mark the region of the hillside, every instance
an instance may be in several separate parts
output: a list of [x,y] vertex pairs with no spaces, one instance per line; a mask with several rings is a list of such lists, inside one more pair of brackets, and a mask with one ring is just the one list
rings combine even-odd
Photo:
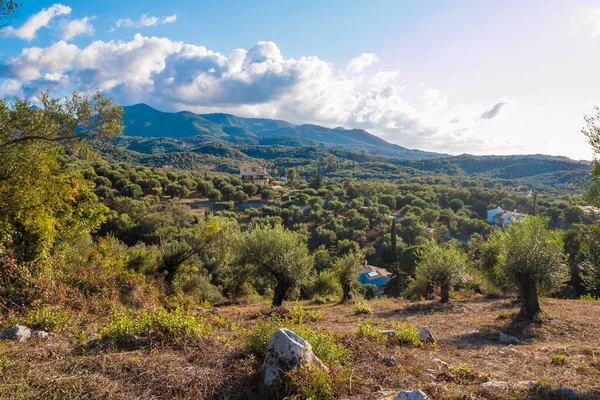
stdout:
[[388,142],[361,129],[328,128],[316,125],[296,125],[285,121],[259,118],[244,118],[228,114],[217,113],[200,115],[185,111],[176,113],[162,112],[144,104],[123,107],[125,135],[152,138],[193,138],[204,141],[220,141],[232,144],[270,144],[277,143],[292,146],[316,145],[335,146],[362,150],[369,153],[404,159],[425,159],[436,158],[445,155],[436,153],[408,149]]
[[578,185],[589,179],[590,167],[589,163],[566,158],[538,155],[500,156],[474,156],[466,155],[423,160],[406,160],[370,154],[351,147],[328,146],[297,137],[285,136],[273,136],[261,139],[260,145],[235,144],[218,141],[207,141],[199,137],[179,138],[149,138],[124,136],[116,139],[110,144],[94,144],[109,161],[118,162],[123,161],[158,167],[169,165],[184,169],[207,169],[219,172],[236,173],[240,163],[244,161],[254,161],[266,164],[274,175],[292,166],[304,178],[309,179],[317,172],[329,178],[343,178],[349,174],[358,179],[400,180],[418,176],[475,179],[488,181],[499,180],[511,186],[524,185],[544,191],[572,190],[572,184]]

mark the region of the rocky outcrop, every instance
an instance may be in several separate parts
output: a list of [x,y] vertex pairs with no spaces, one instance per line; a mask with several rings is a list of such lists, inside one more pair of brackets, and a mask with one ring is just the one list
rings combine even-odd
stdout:
[[25,326],[16,325],[7,329],[0,333],[0,339],[13,340],[18,342],[22,342],[27,340],[31,337],[32,333],[31,329]]
[[429,398],[425,393],[418,389],[416,389],[412,391],[403,391],[399,393],[394,397],[393,396],[393,400],[429,400]]
[[263,383],[266,385],[272,385],[278,381],[281,372],[289,371],[301,367],[315,367],[327,371],[327,367],[317,358],[312,349],[311,345],[302,338],[291,331],[287,329],[278,329],[271,338],[263,366]]
[[51,333],[44,331],[34,331],[32,334],[32,338],[39,341],[43,341],[50,340],[56,337],[55,333]]

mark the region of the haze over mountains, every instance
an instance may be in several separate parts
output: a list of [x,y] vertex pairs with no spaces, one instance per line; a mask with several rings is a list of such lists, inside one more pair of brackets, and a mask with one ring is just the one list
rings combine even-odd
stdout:
[[285,121],[259,118],[244,118],[222,113],[204,114],[196,114],[186,111],[174,113],[162,112],[143,103],[124,107],[124,117],[125,135],[152,138],[188,138],[205,139],[209,141],[219,141],[235,144],[264,145],[281,145],[294,147],[319,145],[344,147],[390,157],[406,159],[429,159],[448,156],[444,154],[409,149],[388,142],[361,129],[328,128],[311,124],[296,125]]

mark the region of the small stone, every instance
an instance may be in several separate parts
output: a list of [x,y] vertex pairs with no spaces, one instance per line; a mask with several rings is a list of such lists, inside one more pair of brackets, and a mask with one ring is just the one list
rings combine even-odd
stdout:
[[393,366],[397,364],[397,360],[396,358],[392,356],[393,357],[384,357],[382,360],[383,363],[388,366]]
[[516,349],[511,347],[508,351],[510,352],[508,353],[515,354],[519,351]]
[[32,334],[32,338],[39,341],[43,341],[52,339],[56,337],[57,336],[53,333],[51,333],[43,331],[34,331]]
[[576,399],[579,397],[577,393],[574,389],[568,388],[560,387],[558,388],[557,388],[552,391],[555,395],[560,396],[561,399]]
[[419,332],[420,339],[425,342],[430,343],[434,343],[435,339],[429,327],[425,325]]
[[443,367],[447,368],[448,366],[448,364],[442,360],[438,358],[434,358],[430,361],[433,363],[437,363],[441,365]]
[[397,394],[393,399],[394,400],[429,400],[429,398],[425,393],[418,389],[416,389],[412,391],[403,391]]
[[385,330],[380,333],[384,336],[390,337],[391,338],[395,338],[396,336],[396,332],[393,330]]
[[508,335],[502,332],[500,332],[499,337],[500,342],[510,344],[516,344],[520,343],[520,342],[516,337]]
[[20,342],[26,341],[30,338],[32,333],[31,329],[25,326],[16,325],[3,331],[0,335],[0,339],[12,340]]
[[480,386],[485,388],[502,389],[508,389],[510,386],[507,382],[503,381],[487,381],[489,382],[482,383]]
[[535,381],[529,380],[523,380],[518,382],[518,384],[521,386],[533,386],[537,383]]
[[380,385],[375,385],[374,387],[374,391],[377,392],[379,392],[383,390],[382,386]]

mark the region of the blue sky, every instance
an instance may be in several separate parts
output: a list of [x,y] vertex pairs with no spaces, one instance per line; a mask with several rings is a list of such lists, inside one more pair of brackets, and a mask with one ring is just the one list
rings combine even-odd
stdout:
[[544,153],[589,160],[593,154],[580,131],[584,113],[591,113],[600,96],[600,1],[507,1],[500,3],[464,1],[282,1],[61,1],[25,1],[15,17],[3,20],[0,32],[0,96],[22,96],[34,99],[39,90],[50,90],[58,95],[71,91],[92,92],[98,88],[125,105],[143,101],[164,111],[227,112],[239,115],[286,119],[293,122],[366,129],[389,141],[411,148],[454,153],[493,154]]

